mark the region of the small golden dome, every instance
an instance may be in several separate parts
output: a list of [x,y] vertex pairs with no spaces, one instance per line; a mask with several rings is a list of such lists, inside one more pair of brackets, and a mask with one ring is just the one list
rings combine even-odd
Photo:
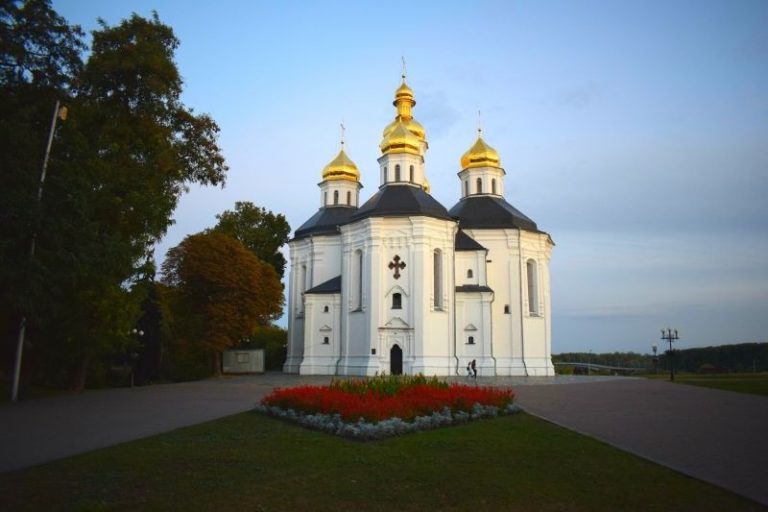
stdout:
[[395,92],[395,100],[393,103],[396,107],[399,100],[406,100],[411,102],[411,106],[415,105],[414,95],[413,91],[405,82],[405,77],[403,77],[403,82],[399,88]]
[[473,146],[461,157],[461,169],[484,167],[500,167],[500,158],[497,151],[485,143],[485,142],[479,134],[477,140]]
[[380,145],[380,148],[383,154],[400,153],[408,153],[418,155],[420,142],[419,138],[412,132],[408,129],[408,125],[402,121],[397,121],[394,127],[384,137]]
[[336,157],[323,169],[322,178],[324,181],[343,180],[358,182],[360,178],[360,172],[355,164],[346,154],[342,146],[342,148]]
[[428,180],[428,179],[425,178],[423,184],[423,188],[425,192],[429,194],[431,191],[431,186]]

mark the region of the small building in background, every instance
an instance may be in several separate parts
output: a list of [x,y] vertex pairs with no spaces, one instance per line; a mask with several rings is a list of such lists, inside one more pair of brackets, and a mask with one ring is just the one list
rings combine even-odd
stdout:
[[223,352],[223,366],[222,370],[224,374],[247,374],[264,373],[265,369],[265,353],[264,349],[248,349],[246,350],[228,350]]

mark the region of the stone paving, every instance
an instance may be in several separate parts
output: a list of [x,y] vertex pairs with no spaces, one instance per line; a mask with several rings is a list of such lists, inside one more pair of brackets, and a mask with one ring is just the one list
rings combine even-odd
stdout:
[[[768,397],[743,394],[637,378],[615,377],[559,376],[530,378],[478,378],[478,385],[514,386],[520,406],[530,413],[635,454],[768,505],[768,472],[764,469],[768,458]],[[331,377],[302,377],[269,373],[257,376],[229,377],[196,382],[95,391],[0,406],[0,471],[10,471],[250,410],[258,400],[276,386],[329,383]],[[465,377],[454,377],[452,381],[473,382]]]

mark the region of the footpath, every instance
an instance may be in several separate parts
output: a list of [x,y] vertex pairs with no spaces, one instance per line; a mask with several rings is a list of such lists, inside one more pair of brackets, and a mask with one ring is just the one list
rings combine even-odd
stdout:
[[[743,394],[646,379],[574,376],[539,378],[478,378],[479,385],[511,386],[515,389],[519,404],[528,412],[549,421],[702,480],[768,505],[768,473],[765,469],[768,453],[768,397]],[[83,392],[82,394],[53,397],[0,406],[0,472],[11,471],[250,410],[258,400],[274,388],[302,384],[322,384],[330,382],[331,377],[303,377],[269,373],[264,375],[220,378],[197,382]]]

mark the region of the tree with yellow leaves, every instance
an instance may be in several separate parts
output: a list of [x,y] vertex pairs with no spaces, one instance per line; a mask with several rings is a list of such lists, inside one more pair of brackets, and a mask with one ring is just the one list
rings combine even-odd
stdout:
[[221,374],[221,352],[234,345],[252,333],[257,326],[265,325],[282,314],[283,299],[282,286],[275,270],[271,265],[262,261],[235,239],[216,231],[210,231],[188,236],[177,246],[170,250],[162,267],[164,284],[170,287],[170,306],[173,313],[172,326],[173,335],[177,342],[202,348],[211,354],[214,374]]

